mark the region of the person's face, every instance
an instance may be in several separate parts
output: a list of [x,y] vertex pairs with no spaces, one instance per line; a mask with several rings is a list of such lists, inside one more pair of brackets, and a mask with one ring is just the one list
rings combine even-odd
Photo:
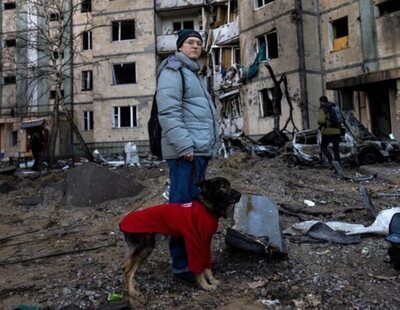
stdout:
[[192,59],[197,59],[200,57],[202,49],[202,44],[201,40],[195,37],[188,37],[179,49],[180,53],[181,52],[188,57]]

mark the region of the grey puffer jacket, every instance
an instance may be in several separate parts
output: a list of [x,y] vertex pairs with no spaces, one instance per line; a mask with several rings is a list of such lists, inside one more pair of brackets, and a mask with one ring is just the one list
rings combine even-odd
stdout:
[[[204,156],[213,157],[216,155],[218,144],[218,125],[215,107],[209,94],[204,84],[197,74],[200,68],[198,63],[178,51],[174,56],[171,56],[162,62],[158,70],[158,82],[156,98],[157,102],[159,122],[162,128],[162,153],[164,159],[177,159],[193,151],[195,156]],[[184,82],[181,81],[183,76]]]

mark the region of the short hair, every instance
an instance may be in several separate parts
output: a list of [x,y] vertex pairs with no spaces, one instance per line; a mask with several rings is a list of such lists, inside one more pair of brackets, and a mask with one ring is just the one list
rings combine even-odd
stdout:
[[322,96],[319,98],[320,102],[324,102],[324,103],[328,102],[328,98],[326,96]]

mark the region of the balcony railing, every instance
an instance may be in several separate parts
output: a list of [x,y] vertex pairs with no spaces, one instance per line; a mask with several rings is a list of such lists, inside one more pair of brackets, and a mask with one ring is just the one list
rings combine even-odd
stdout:
[[[157,53],[170,53],[176,51],[176,42],[178,37],[177,34],[172,34],[168,35],[161,35],[157,36],[157,45],[156,50],[157,48]],[[201,35],[203,38],[203,47],[205,46],[206,40],[206,36],[204,31],[199,31]]]
[[234,41],[239,39],[239,19],[237,18],[236,20],[229,23],[223,25],[215,29],[213,29],[213,45],[221,45],[228,44]]
[[205,0],[156,0],[156,11],[159,10],[178,9],[187,7],[200,6],[205,4]]

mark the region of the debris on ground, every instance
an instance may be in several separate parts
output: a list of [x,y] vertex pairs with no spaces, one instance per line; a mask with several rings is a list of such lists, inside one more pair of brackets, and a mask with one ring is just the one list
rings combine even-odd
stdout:
[[[208,292],[173,281],[168,241],[159,241],[154,251],[137,272],[137,280],[140,293],[137,299],[129,300],[124,285],[122,268],[125,252],[123,237],[119,232],[118,223],[124,214],[134,209],[163,203],[168,181],[168,169],[165,162],[159,161],[155,164],[140,157],[140,166],[111,167],[101,164],[94,167],[76,163],[65,170],[57,169],[38,172],[33,179],[17,170],[14,174],[0,176],[0,181],[7,183],[11,189],[0,195],[0,309],[10,309],[19,305],[35,305],[40,308],[69,309],[309,309],[396,309],[400,307],[400,299],[394,294],[400,290],[399,274],[389,262],[391,244],[380,235],[364,233],[360,243],[344,245],[311,238],[306,235],[281,235],[288,257],[284,260],[274,260],[259,254],[228,247],[225,242],[227,230],[234,225],[233,219],[222,219],[212,244],[214,276],[221,282],[216,290]],[[237,150],[226,159],[210,161],[207,177],[222,176],[230,180],[233,187],[244,194],[267,197],[276,203],[279,213],[279,222],[283,230],[303,221],[338,222],[367,227],[374,221],[359,195],[359,186],[364,186],[368,193],[399,192],[399,186],[383,178],[384,171],[398,177],[399,166],[387,165],[379,171],[378,178],[357,182],[338,178],[334,171],[323,167],[288,166],[280,156],[268,158]],[[399,207],[398,197],[369,195],[378,214]],[[81,195],[80,207],[61,204],[66,189],[74,202]],[[114,197],[113,189],[130,184],[131,193]],[[351,175],[371,175],[370,169],[363,172],[357,167],[346,168]],[[107,300],[110,293],[122,294],[122,300],[112,302]],[[305,199],[316,203],[310,208],[304,204]],[[80,186],[85,182],[94,183],[86,189]],[[73,182],[77,185],[67,190],[66,183]],[[89,198],[97,203],[88,205]]]

